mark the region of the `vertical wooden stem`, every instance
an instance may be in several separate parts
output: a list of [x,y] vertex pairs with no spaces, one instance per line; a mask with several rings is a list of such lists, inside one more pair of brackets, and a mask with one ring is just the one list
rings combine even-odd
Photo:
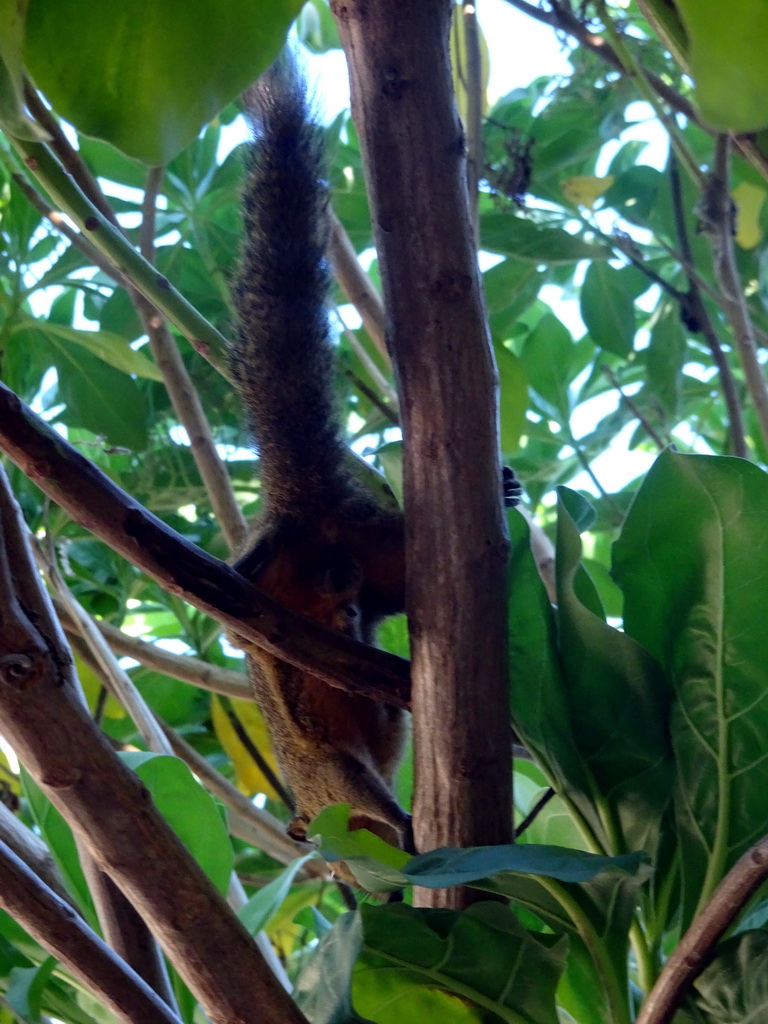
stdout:
[[[450,0],[334,0],[332,4],[350,66],[353,116],[361,139],[387,316],[387,339],[401,395],[405,451],[404,479],[407,526],[408,605],[412,643],[414,733],[416,756],[415,836],[418,848],[506,843],[512,841],[510,736],[507,674],[505,585],[508,545],[502,509],[497,420],[497,377],[490,343],[467,199],[464,141],[453,98],[449,58]],[[467,894],[446,891],[420,895],[423,905],[462,906]]]

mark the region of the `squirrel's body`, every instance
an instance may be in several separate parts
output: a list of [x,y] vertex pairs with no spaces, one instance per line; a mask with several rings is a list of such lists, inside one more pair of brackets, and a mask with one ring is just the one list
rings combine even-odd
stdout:
[[[240,279],[234,293],[239,328],[231,353],[232,374],[259,451],[263,510],[248,551],[236,563],[240,572],[279,603],[369,644],[382,617],[401,611],[404,604],[404,544],[401,512],[381,507],[356,483],[346,466],[346,449],[333,400],[333,357],[325,306],[329,283],[325,252],[328,228],[326,188],[321,180],[322,148],[318,127],[309,122],[305,89],[291,62],[283,58],[248,92],[247,105],[256,133],[244,195],[245,241]],[[276,758],[296,802],[297,828],[331,803],[349,802],[352,825],[368,827],[391,840],[407,843],[410,818],[393,797],[392,780],[402,755],[406,726],[402,710],[345,692],[248,645],[253,690],[269,728]]]

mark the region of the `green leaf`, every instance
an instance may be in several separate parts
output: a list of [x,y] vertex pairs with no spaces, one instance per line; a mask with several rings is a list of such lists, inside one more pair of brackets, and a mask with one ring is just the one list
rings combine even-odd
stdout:
[[765,54],[768,43],[768,7],[763,0],[739,0],[738,4],[725,6],[717,0],[675,0],[688,36],[688,56],[690,71],[695,83],[696,98],[703,118],[711,128],[721,132],[751,132],[768,126],[768,69],[765,62]]
[[359,913],[346,913],[337,920],[332,930],[321,938],[314,956],[301,972],[296,987],[296,997],[299,1006],[312,1024],[373,1024],[352,1009],[350,989],[353,970],[363,942],[363,932],[362,921]]
[[[418,910],[403,904],[360,908],[364,931],[363,946],[352,989],[357,1007],[380,1024],[407,1024],[425,1021],[477,1021],[489,1019],[518,1024],[557,1024],[554,994],[564,962],[565,943],[556,937],[525,932],[510,909],[498,903],[483,902],[472,905],[460,915],[452,911]],[[479,1015],[456,1014],[455,999],[478,1009]]]
[[548,312],[543,315],[526,339],[521,356],[522,365],[531,387],[555,410],[554,417],[566,421],[570,414],[570,400],[568,388],[572,378],[572,366],[575,346],[570,333],[563,323],[553,314]]
[[768,702],[765,622],[768,599],[768,548],[765,543],[765,511],[768,506],[768,479],[762,470],[740,459],[666,452],[659,457],[635,498],[615,550],[614,575],[625,594],[625,629],[658,659],[667,672],[675,694],[669,725],[676,762],[675,809],[682,867],[682,928],[708,899],[724,874],[750,845],[768,831],[766,736],[768,732]]
[[[25,55],[29,72],[59,113],[83,132],[109,142],[123,152],[151,166],[165,165],[195,138],[202,126],[240,93],[273,61],[291,22],[301,7],[299,0],[280,0],[256,7],[250,0],[232,0],[223,6],[215,0],[198,0],[192,5],[173,0],[107,0],[84,7],[79,0],[30,0]],[[61,42],[70,38],[73,25],[77,25],[78,59],[73,61],[71,47]]]
[[659,839],[661,815],[669,800],[672,777],[671,753],[666,735],[670,696],[668,685],[656,662],[635,640],[612,627],[589,607],[599,599],[580,562],[581,544],[577,527],[567,508],[568,494],[559,493],[556,572],[558,597],[559,642],[567,681],[565,688],[574,738],[592,783],[592,798],[600,809],[604,847],[614,853],[642,849],[654,852]]
[[522,217],[498,213],[491,213],[481,216],[481,247],[486,250],[514,257],[518,260],[553,265],[574,263],[582,259],[604,259],[610,257],[610,250],[606,247],[582,239],[558,227],[541,227]]
[[593,262],[588,268],[582,288],[580,302],[581,315],[592,339],[597,346],[620,356],[627,356],[633,349],[635,330],[634,307],[633,296],[622,273],[605,262]]
[[0,127],[11,136],[32,141],[38,141],[44,137],[44,133],[26,114],[23,98],[23,62],[22,53],[24,42],[26,7],[26,0],[3,0],[0,4]]
[[238,911],[238,916],[248,930],[251,935],[255,935],[265,927],[282,904],[290,889],[296,874],[314,854],[308,854],[295,860],[284,869],[277,877],[257,891]]
[[349,830],[350,809],[348,804],[330,805],[319,813],[307,827],[307,837],[315,843],[324,859],[331,862],[344,861],[353,873],[362,887],[371,892],[385,892],[401,888],[407,883],[400,870],[411,858],[408,854],[365,829]]
[[60,395],[67,407],[69,426],[82,426],[105,438],[112,444],[142,451],[147,447],[146,409],[142,394],[134,380],[85,351],[78,351],[76,359],[70,345],[59,347],[52,352],[52,360],[57,370]]
[[23,1020],[32,1023],[40,1020],[42,994],[58,961],[51,956],[46,959],[42,965],[30,968],[14,967],[10,972],[6,994],[7,1001],[16,1014]]
[[176,757],[140,752],[124,752],[119,756],[135,772],[149,791],[157,808],[217,888],[223,893],[227,892],[233,865],[233,855],[228,833],[216,804],[212,798],[193,777],[188,767]]
[[126,374],[161,382],[163,378],[157,366],[142,351],[133,349],[126,338],[108,331],[87,331],[43,320],[34,321],[30,318],[22,318],[13,331],[22,330],[36,326],[44,338],[50,343],[57,346],[74,344],[82,347],[102,361]]
[[663,299],[660,307],[659,316],[651,331],[650,342],[646,354],[647,376],[646,391],[650,399],[666,417],[673,421],[678,415],[681,397],[680,393],[684,366],[687,349],[686,336],[681,322],[679,305],[670,299]]
[[521,360],[503,345],[495,345],[494,349],[500,380],[500,391],[499,408],[501,451],[506,454],[514,452],[518,446],[526,425],[526,412],[528,405],[528,390],[527,381]]
[[768,930],[750,930],[728,939],[717,947],[716,954],[694,983],[696,1005],[703,1015],[705,1024],[741,1024],[748,1021],[758,1022],[768,1019]]

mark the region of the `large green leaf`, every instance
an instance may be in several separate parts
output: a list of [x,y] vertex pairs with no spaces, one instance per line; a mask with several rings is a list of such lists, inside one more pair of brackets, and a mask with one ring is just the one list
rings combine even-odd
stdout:
[[689,69],[696,85],[696,97],[704,120],[718,131],[751,132],[768,126],[768,67],[764,58],[768,47],[768,5],[762,0],[740,0],[735,4],[726,5],[717,0],[675,0],[687,33]]
[[162,382],[162,375],[156,365],[141,351],[133,349],[125,337],[106,331],[87,331],[44,320],[33,321],[29,318],[21,318],[15,330],[27,330],[34,324],[43,336],[53,345],[74,345],[82,347],[107,364],[127,374]]
[[568,495],[561,490],[559,498],[557,544],[557,576],[559,639],[567,683],[565,689],[574,737],[592,783],[593,798],[600,811],[607,851],[614,853],[637,849],[655,850],[659,838],[660,820],[669,799],[672,776],[671,753],[666,733],[670,695],[666,680],[651,655],[631,637],[607,624],[594,610],[598,597],[580,562],[581,544],[578,530],[567,506]]
[[125,752],[121,757],[147,787],[157,808],[212,881],[221,892],[226,892],[229,885],[233,864],[233,854],[227,831],[218,808],[213,799],[194,778],[186,765],[176,757],[142,752]]
[[57,111],[84,133],[108,141],[127,154],[152,166],[164,165],[193,140],[202,127],[256,78],[276,55],[291,22],[301,7],[299,0],[276,0],[256,5],[250,0],[196,0],[191,4],[175,0],[104,0],[84,6],[79,0],[29,0],[25,59],[36,84],[42,89]]
[[460,914],[446,910],[418,910],[402,904],[360,908],[364,931],[363,945],[353,984],[354,1003],[363,1014],[371,1016],[379,1024],[420,1024],[424,1021],[503,1021],[509,1024],[557,1024],[554,995],[564,959],[565,943],[554,936],[525,932],[510,909],[498,903],[476,903]]
[[766,510],[768,506],[768,477],[756,466],[738,459],[666,452],[659,457],[636,497],[615,550],[615,575],[625,594],[626,632],[645,646],[665,666],[676,695],[669,724],[677,767],[675,805],[682,866],[683,926],[709,897],[723,874],[751,844],[768,831],[768,759],[764,756],[768,739],[768,657],[765,628],[768,599],[768,546],[766,542]]

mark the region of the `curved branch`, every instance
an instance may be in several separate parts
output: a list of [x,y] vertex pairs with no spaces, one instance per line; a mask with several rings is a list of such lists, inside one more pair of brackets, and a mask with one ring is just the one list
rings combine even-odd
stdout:
[[28,408],[10,389],[0,382],[0,448],[34,482],[77,521],[174,594],[223,623],[245,650],[264,650],[344,690],[401,707],[409,707],[409,674],[407,661],[327,629],[315,621],[283,608],[241,577],[233,568],[195,547],[136,502]]
[[656,983],[637,1017],[636,1024],[668,1024],[687,989],[704,968],[716,944],[730,927],[755,893],[768,879],[768,835],[740,857],[715,890],[710,900],[694,920],[663,968]]
[[170,1008],[141,978],[135,971],[120,959],[71,907],[38,878],[6,844],[0,841],[0,906],[25,928],[41,945],[59,960],[109,1007],[119,1019],[129,1024],[141,1021],[150,1024],[180,1024],[180,1020]]

